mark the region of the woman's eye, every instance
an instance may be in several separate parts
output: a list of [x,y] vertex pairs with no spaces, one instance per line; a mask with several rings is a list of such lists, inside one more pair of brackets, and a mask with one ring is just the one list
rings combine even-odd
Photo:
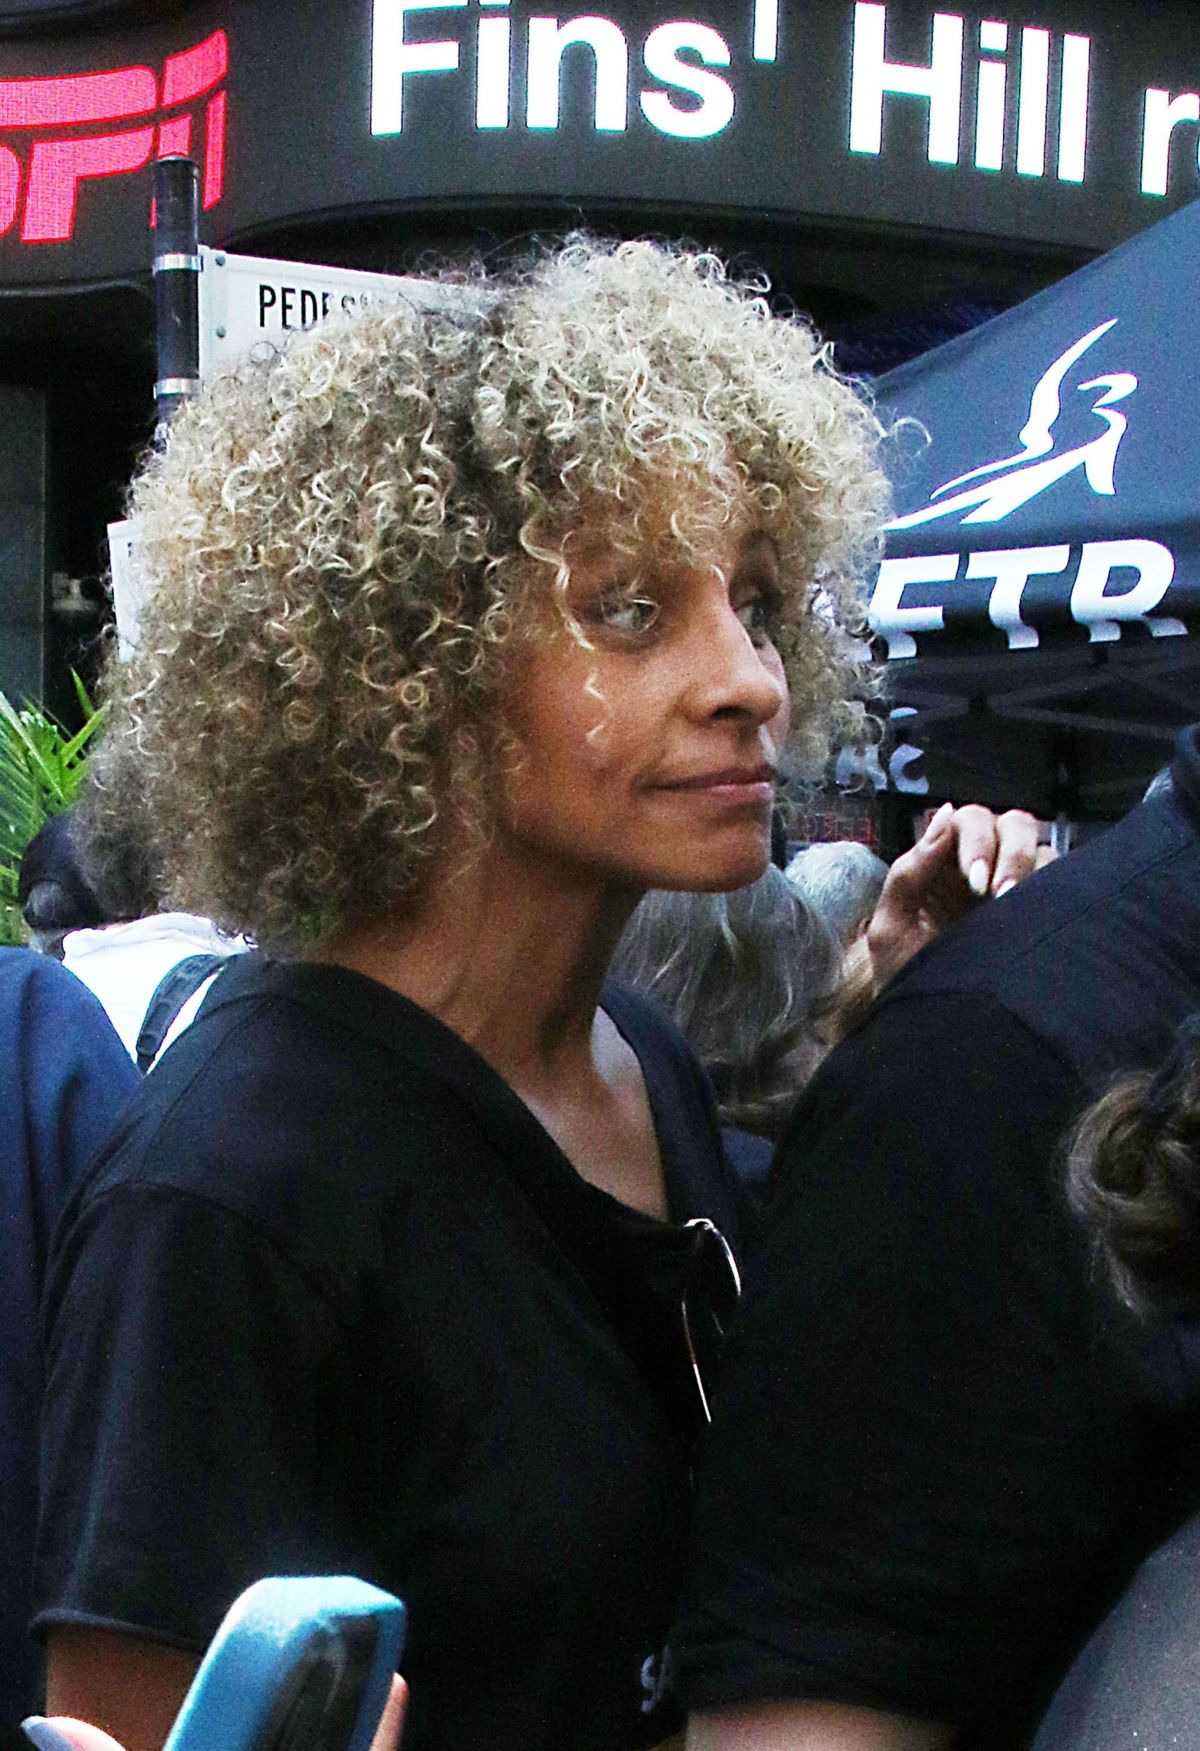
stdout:
[[631,596],[615,588],[603,593],[592,606],[588,616],[596,625],[625,637],[635,638],[643,636],[653,628],[659,617],[659,605],[651,599],[636,595]]
[[773,592],[759,592],[739,606],[736,611],[739,619],[755,645],[772,642],[778,634],[779,626],[780,598]]

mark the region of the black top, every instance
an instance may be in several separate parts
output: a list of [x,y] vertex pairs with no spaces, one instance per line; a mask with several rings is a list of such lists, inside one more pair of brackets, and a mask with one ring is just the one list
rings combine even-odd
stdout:
[[[662,1648],[680,1573],[696,1400],[679,1318],[683,1241],[679,1229],[639,1215],[581,1179],[525,1105],[470,1047],[426,1013],[373,981],[329,967],[264,963],[241,956],[220,975],[196,1022],[148,1078],[109,1154],[73,1202],[59,1235],[46,1304],[49,1336],[45,1493],[37,1581],[40,1623],[111,1625],[160,1641],[200,1649],[239,1589],[268,1572],[349,1572],[399,1593],[410,1607],[408,1751],[487,1746],[558,1751],[652,1743],[673,1726],[676,1705],[664,1692]],[[704,1213],[728,1233],[736,1221],[707,1086],[675,1033],[640,999],[609,989],[604,1006],[641,1060],[663,1156],[673,1220]]]
[[1107,1293],[1088,1246],[1066,1213],[1057,1143],[1065,1127],[1117,1069],[1152,1063],[1166,1052],[1177,1023],[1200,1003],[1200,741],[1193,730],[1180,741],[1172,794],[1144,804],[1112,831],[973,915],[955,935],[915,959],[812,1082],[783,1143],[763,1251],[749,1270],[742,1331],[730,1347],[700,1488],[694,1556],[677,1630],[676,1671],[684,1701],[695,1707],[774,1697],[829,1699],[968,1724],[963,1743],[1014,1745],[1085,1627],[1096,1620],[1134,1560],[1183,1508],[1174,1439],[1195,1439],[1184,1407],[1192,1381],[1164,1333],[1149,1347]]

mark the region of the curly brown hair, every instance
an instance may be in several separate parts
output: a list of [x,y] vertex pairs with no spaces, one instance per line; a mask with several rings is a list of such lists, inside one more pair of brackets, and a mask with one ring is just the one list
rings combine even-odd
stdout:
[[684,549],[749,505],[779,544],[785,599],[780,647],[793,693],[800,751],[815,760],[856,709],[865,665],[854,641],[888,489],[875,458],[880,426],[860,395],[837,375],[805,322],[773,316],[761,287],[733,284],[715,258],[643,242],[611,244],[576,237],[547,258],[464,287],[460,302],[423,310],[401,300],[322,327],[206,386],[135,483],[130,508],[140,527],[135,563],[146,604],[138,652],[111,673],[112,735],[135,749],[172,899],[277,948],[298,947],[357,914],[389,909],[412,893],[449,817],[486,831],[504,732],[495,707],[513,639],[586,636],[565,606],[569,534],[599,522],[635,549],[651,502],[675,504],[670,537]]
[[1119,1079],[1080,1119],[1069,1142],[1068,1189],[1071,1205],[1089,1226],[1119,1292],[1130,1306],[1143,1310],[1156,1308],[1196,1315],[1200,1310],[1200,1015],[1182,1025],[1171,1052],[1158,1072],[1138,1071]]

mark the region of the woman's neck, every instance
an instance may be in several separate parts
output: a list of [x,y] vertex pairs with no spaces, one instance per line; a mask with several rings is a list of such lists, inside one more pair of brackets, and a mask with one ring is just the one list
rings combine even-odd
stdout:
[[636,1056],[598,1005],[608,962],[639,895],[540,853],[534,858],[493,845],[473,861],[446,862],[424,885],[422,901],[400,916],[358,918],[324,945],[316,957],[361,972],[420,1004],[467,1041],[518,1094],[583,1177],[632,1207],[664,1220],[668,1210],[666,1186],[644,1079]]
[[322,945],[313,957],[361,972],[420,1004],[473,1046],[514,1087],[535,1089],[594,1066],[594,1022],[608,963],[639,894],[567,868],[542,854],[535,860],[493,844],[471,860],[445,858],[422,885],[422,898],[410,911],[356,918]]

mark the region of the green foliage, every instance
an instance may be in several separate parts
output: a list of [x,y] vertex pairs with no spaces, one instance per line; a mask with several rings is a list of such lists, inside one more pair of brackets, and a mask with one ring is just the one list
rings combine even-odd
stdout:
[[73,801],[86,769],[86,749],[103,722],[106,707],[95,708],[78,676],[73,677],[84,720],[81,730],[70,736],[42,709],[28,702],[18,709],[0,692],[0,944],[20,944],[26,936],[17,901],[17,884],[20,861],[26,846],[50,816],[61,811]]

